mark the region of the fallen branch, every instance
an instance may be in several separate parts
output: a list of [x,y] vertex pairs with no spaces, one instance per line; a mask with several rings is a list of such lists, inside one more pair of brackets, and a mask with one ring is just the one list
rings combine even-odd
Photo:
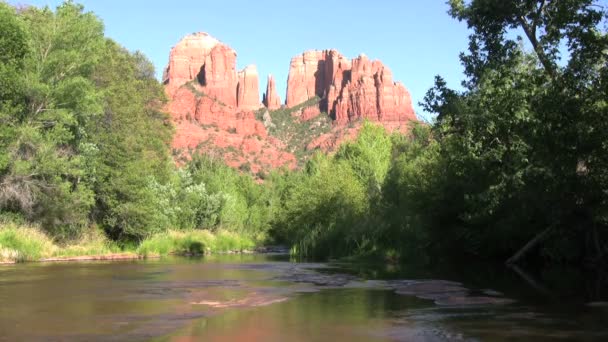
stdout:
[[546,296],[552,296],[552,293],[538,281],[532,276],[527,273],[516,265],[509,265],[509,268],[519,275],[519,276],[535,289],[539,292]]
[[507,265],[513,265],[518,262],[521,258],[542,241],[552,230],[552,226],[551,226],[538,234],[525,245],[510,258],[506,262]]

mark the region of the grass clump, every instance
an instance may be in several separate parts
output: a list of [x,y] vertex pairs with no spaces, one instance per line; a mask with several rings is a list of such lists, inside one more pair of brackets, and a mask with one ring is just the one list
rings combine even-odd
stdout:
[[37,228],[30,226],[22,226],[12,223],[0,223],[0,262],[15,262],[34,261],[52,255],[57,248],[49,237]]
[[76,239],[60,243],[56,243],[45,233],[36,227],[17,223],[0,221],[0,262],[15,262],[38,261],[48,258],[64,258],[86,256],[108,255],[118,253],[130,252],[143,257],[171,255],[196,255],[227,252],[240,252],[251,249],[256,245],[252,239],[239,234],[222,230],[213,233],[208,230],[185,230],[181,231],[173,230],[153,235],[147,238],[137,246],[133,245],[120,247],[116,242],[109,240],[101,230],[91,229]]
[[117,243],[109,240],[102,231],[95,229],[88,230],[82,234],[79,238],[58,243],[52,240],[45,232],[34,226],[11,222],[0,222],[0,262],[15,262],[38,261],[46,258],[59,257],[70,257],[100,255],[105,255],[122,252]]
[[138,254],[145,257],[152,256],[161,256],[173,254],[181,255],[204,254],[223,252],[238,252],[253,248],[255,244],[251,239],[226,231],[220,231],[213,233],[207,230],[199,230],[177,231],[172,230],[166,233],[158,234],[152,236],[144,240],[139,246],[137,250]]
[[81,235],[80,238],[68,242],[59,246],[52,255],[55,257],[69,257],[80,256],[103,255],[124,252],[117,243],[109,240],[101,230],[96,229],[92,229]]

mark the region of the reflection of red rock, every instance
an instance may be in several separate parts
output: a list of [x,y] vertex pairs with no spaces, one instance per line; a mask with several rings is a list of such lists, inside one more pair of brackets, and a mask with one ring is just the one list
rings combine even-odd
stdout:
[[252,172],[285,165],[292,168],[296,165],[295,157],[284,151],[281,143],[269,137],[262,122],[258,121],[252,111],[262,107],[259,99],[258,76],[256,67],[252,65],[237,73],[236,68],[236,53],[231,48],[205,33],[197,33],[185,37],[172,49],[169,62],[163,77],[167,94],[170,100],[167,109],[170,113],[176,126],[176,132],[173,143],[173,148],[189,150],[200,148],[205,154],[214,154],[223,158],[230,165],[237,167],[247,163]]
[[379,61],[370,61],[364,54],[350,61],[335,50],[307,51],[291,60],[287,89],[287,106],[292,107],[316,96],[326,100],[321,102],[321,110],[327,110],[335,119],[337,124],[342,124],[364,118],[381,122],[405,122],[416,119],[411,102],[409,92],[402,84],[393,82],[391,71]]
[[280,108],[281,104],[280,98],[276,90],[276,87],[274,79],[272,75],[268,75],[268,78],[266,92],[264,95],[264,105],[270,110],[274,110]]

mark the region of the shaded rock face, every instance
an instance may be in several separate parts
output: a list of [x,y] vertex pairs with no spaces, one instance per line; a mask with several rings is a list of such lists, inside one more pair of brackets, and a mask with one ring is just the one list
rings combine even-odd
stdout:
[[275,110],[281,108],[281,101],[276,89],[276,85],[274,79],[272,75],[268,75],[267,86],[266,91],[263,97],[263,104],[270,110]]
[[191,150],[198,149],[203,153],[221,158],[230,166],[245,169],[254,173],[262,170],[285,166],[292,168],[296,165],[295,157],[285,151],[280,141],[268,136],[265,125],[256,118],[253,111],[263,107],[260,102],[258,73],[255,66],[251,65],[240,71],[236,72],[236,51],[205,33],[197,33],[184,37],[171,51],[168,65],[164,73],[163,80],[169,100],[167,110],[171,115],[176,128],[172,147],[183,152],[182,157],[188,158]]
[[412,106],[410,94],[402,84],[393,82],[390,70],[379,61],[371,61],[364,54],[350,61],[335,50],[325,50],[323,51],[308,51],[291,59],[288,81],[286,106],[292,107],[300,104],[316,96],[323,99],[320,104],[320,110],[328,112],[335,120],[335,124],[343,124],[365,118],[373,121],[384,122],[405,122],[417,120]]

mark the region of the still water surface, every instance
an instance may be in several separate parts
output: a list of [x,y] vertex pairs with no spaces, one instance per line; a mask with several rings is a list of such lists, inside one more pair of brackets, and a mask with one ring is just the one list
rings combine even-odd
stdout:
[[591,303],[583,294],[544,288],[542,284],[532,284],[510,271],[471,268],[434,271],[407,267],[397,268],[381,265],[296,263],[283,256],[259,255],[226,255],[194,259],[181,258],[141,261],[4,265],[0,267],[0,341],[350,341],[423,341],[608,340],[608,306],[600,300]]

